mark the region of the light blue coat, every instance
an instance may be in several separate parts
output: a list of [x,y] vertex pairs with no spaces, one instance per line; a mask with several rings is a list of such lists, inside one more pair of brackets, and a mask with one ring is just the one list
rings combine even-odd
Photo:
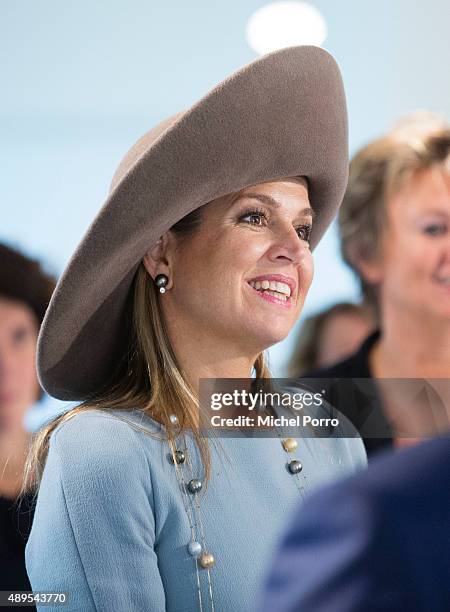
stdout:
[[[49,453],[38,498],[32,531],[26,548],[26,565],[33,591],[69,592],[69,604],[63,607],[37,606],[38,610],[122,612],[180,612],[199,610],[196,563],[187,550],[190,528],[174,466],[168,458],[168,447],[158,439],[135,429],[137,423],[156,433],[160,427],[140,411],[107,413],[89,410],[60,425],[51,436]],[[230,438],[211,443],[212,477],[208,487],[199,494],[208,549],[215,555],[216,563],[211,572],[215,612],[247,612],[254,609],[257,594],[277,541],[300,497],[297,477],[309,492],[320,484],[353,472],[367,463],[361,439],[299,439],[298,451],[288,456],[278,439]],[[202,475],[192,439],[187,439],[187,452],[191,454],[193,465],[192,477]],[[207,571],[199,570],[204,610],[210,610],[207,588]],[[296,457],[303,463],[303,470],[299,476],[292,476],[286,468],[287,460]]]

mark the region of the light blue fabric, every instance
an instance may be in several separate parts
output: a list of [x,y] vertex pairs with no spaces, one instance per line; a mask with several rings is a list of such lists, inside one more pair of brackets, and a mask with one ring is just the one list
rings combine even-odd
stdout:
[[[132,612],[193,611],[199,609],[195,562],[187,551],[190,529],[174,467],[168,458],[168,447],[159,439],[137,430],[136,423],[155,433],[160,427],[141,412],[112,411],[108,413],[89,410],[60,425],[52,435],[31,533],[26,549],[26,565],[33,591],[69,592],[70,600],[65,612]],[[278,540],[300,496],[295,479],[286,468],[286,461],[293,456],[285,452],[278,438],[253,439],[242,438],[211,441],[212,479],[200,498],[207,545],[217,560],[211,574],[216,612],[247,612],[253,609],[263,578]],[[367,464],[361,439],[304,439],[299,440],[299,449],[292,455],[304,465],[300,478],[309,492],[323,483],[353,472]],[[202,475],[193,441],[189,438],[186,445],[193,464],[192,477]],[[204,610],[209,610],[206,570],[199,570]],[[38,606],[38,610],[62,610],[52,606]]]

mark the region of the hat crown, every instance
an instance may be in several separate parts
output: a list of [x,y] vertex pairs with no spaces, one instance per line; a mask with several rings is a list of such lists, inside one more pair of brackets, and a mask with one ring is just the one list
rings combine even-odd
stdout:
[[111,194],[119,183],[122,181],[125,176],[135,165],[142,157],[153,143],[180,118],[183,113],[182,111],[163,120],[143,135],[129,150],[122,159],[114,174],[110,184],[109,193]]

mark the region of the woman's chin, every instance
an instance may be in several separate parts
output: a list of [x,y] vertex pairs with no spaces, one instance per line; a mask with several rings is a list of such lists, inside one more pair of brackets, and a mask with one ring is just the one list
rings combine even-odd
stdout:
[[293,326],[289,326],[285,323],[282,325],[271,325],[268,320],[265,324],[247,331],[243,337],[246,338],[247,347],[250,344],[260,348],[256,349],[261,352],[282,341],[287,337]]

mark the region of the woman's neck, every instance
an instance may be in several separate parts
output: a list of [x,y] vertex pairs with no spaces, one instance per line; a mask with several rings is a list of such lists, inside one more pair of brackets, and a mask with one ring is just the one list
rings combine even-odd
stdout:
[[193,336],[185,332],[185,329],[168,330],[172,346],[180,366],[194,390],[198,393],[199,387],[199,379],[206,378],[247,378],[251,377],[253,366],[259,353],[250,353],[241,347],[237,346],[223,338],[219,340],[212,338],[207,334],[192,340]]
[[180,364],[194,390],[199,393],[199,380],[203,378],[207,379],[240,378],[246,379],[251,376],[252,370],[256,357],[250,357],[242,355],[228,353],[224,355],[224,350],[221,355],[215,354],[211,351],[205,351],[198,348],[193,355],[189,350],[184,353],[177,353]]
[[383,324],[382,329],[382,336],[370,354],[370,365],[374,376],[381,378],[450,378],[450,320],[442,318],[431,318],[412,313],[399,313],[396,309],[391,311],[387,307],[382,315]]

